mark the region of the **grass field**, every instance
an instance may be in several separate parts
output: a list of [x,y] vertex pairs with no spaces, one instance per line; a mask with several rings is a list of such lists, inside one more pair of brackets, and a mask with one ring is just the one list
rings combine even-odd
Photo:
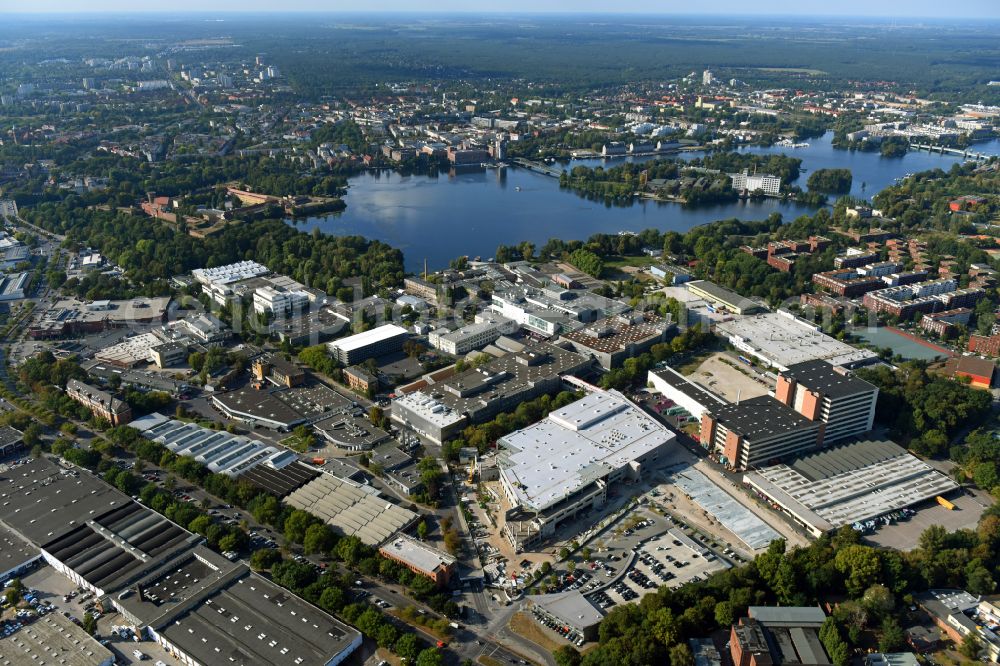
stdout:
[[528,613],[522,612],[518,612],[513,615],[509,624],[510,629],[519,635],[551,653],[566,643],[557,641],[544,632],[538,624],[532,619]]

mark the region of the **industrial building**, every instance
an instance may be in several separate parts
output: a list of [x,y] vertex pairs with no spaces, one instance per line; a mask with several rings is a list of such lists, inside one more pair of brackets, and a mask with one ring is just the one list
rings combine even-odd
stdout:
[[870,431],[873,424],[878,388],[823,361],[808,361],[790,366],[779,374],[774,397],[764,396],[708,409],[701,416],[701,442],[734,469],[745,470],[787,456],[794,456],[822,446]]
[[202,285],[205,292],[215,301],[220,304],[225,304],[228,296],[233,292],[226,287],[231,284],[252,278],[267,275],[270,271],[265,266],[253,261],[242,261],[236,263],[212,268],[196,269],[192,271],[192,275],[196,282]]
[[510,508],[505,515],[505,535],[517,551],[552,535],[560,523],[580,513],[605,506],[610,485],[623,480],[640,481],[645,469],[656,465],[665,455],[676,436],[616,391],[596,391],[567,406],[551,412],[547,418],[533,425],[502,437],[497,443],[501,485]]
[[23,299],[25,296],[24,289],[27,284],[31,273],[25,272],[20,273],[0,275],[0,302],[4,302]]
[[669,285],[679,285],[689,281],[691,278],[691,273],[687,270],[672,264],[655,263],[650,266],[649,271],[652,275],[663,280]]
[[355,535],[364,543],[370,546],[379,546],[413,524],[418,519],[418,514],[394,504],[379,496],[378,491],[372,487],[343,479],[327,473],[321,474],[287,495],[282,501],[291,507],[307,511],[323,520],[345,536]]
[[77,335],[101,332],[108,329],[122,328],[137,324],[153,324],[165,321],[170,297],[154,297],[115,301],[106,300],[86,302],[75,299],[66,299],[56,302],[44,315],[41,320],[31,324],[27,333],[34,339],[47,339],[56,338],[66,335]]
[[43,666],[47,664],[58,664],[62,666],[111,666],[116,663],[115,655],[78,625],[59,613],[53,612],[40,617],[11,635],[2,639],[2,648],[0,656],[0,664],[7,666]]
[[203,464],[212,472],[234,477],[260,465],[279,468],[296,460],[297,456],[292,452],[274,447],[255,439],[176,420],[155,413],[136,420],[131,425],[142,432],[143,436],[152,441],[161,444],[175,454],[190,457]]
[[655,344],[663,342],[667,339],[667,333],[672,327],[671,322],[653,313],[634,313],[630,315],[621,315],[600,320],[575,331],[564,333],[558,342],[567,344],[582,356],[594,358],[605,370],[621,366],[625,359],[637,356],[647,351]]
[[102,349],[95,354],[95,360],[122,368],[133,368],[154,361],[153,349],[161,346],[166,341],[154,332],[146,332],[126,338],[117,344]]
[[748,609],[748,617],[740,618],[739,623],[731,627],[729,646],[733,666],[827,666],[832,663],[819,637],[819,630],[826,618],[820,607],[778,607],[752,606]]
[[286,433],[296,426],[308,422],[308,417],[280,399],[281,391],[272,389],[256,389],[252,387],[244,387],[233,391],[213,395],[211,401],[227,418],[245,423],[253,427],[260,426]]
[[329,351],[339,362],[346,366],[358,364],[370,358],[374,358],[401,350],[405,341],[409,335],[406,329],[394,324],[386,324],[367,331],[336,340],[327,344]]
[[[84,470],[39,459],[0,472],[0,524],[40,549],[43,557],[55,569],[109,604],[142,635],[161,644],[171,656],[190,666],[213,666],[220,662],[242,666],[288,663],[310,666],[328,666],[340,663],[362,644],[361,634],[277,585],[250,572],[244,563],[233,563],[201,545],[204,540],[141,505]],[[80,664],[102,664],[106,661],[85,661],[75,652]],[[58,646],[61,639],[53,636],[45,645]],[[26,663],[39,664],[37,655]]]
[[446,587],[449,583],[457,570],[457,561],[455,557],[407,536],[399,535],[382,545],[379,552],[384,556],[405,566],[413,572],[430,579],[439,587]]
[[95,416],[105,419],[114,426],[123,425],[132,420],[132,411],[130,406],[125,402],[102,390],[75,379],[69,379],[66,386],[66,395],[72,399],[88,408]]
[[817,537],[847,525],[858,525],[958,489],[958,484],[892,442],[860,440],[800,456],[786,463],[761,467],[745,474],[743,482]]
[[10,426],[0,426],[0,459],[12,454],[19,449],[24,447],[23,434],[22,432]]
[[744,315],[767,311],[767,307],[761,302],[741,296],[730,290],[705,280],[695,280],[686,283],[687,291],[704,300],[714,307],[724,309],[735,314]]
[[823,333],[819,327],[796,316],[784,309],[773,313],[765,313],[716,324],[716,333],[725,337],[736,349],[782,371],[788,370],[790,366],[806,361],[816,360],[825,361],[832,365],[847,368],[854,368],[877,362],[879,357],[873,351],[856,348]]
[[190,338],[198,343],[209,346],[217,346],[224,342],[229,336],[230,332],[224,323],[214,315],[210,313],[198,313],[169,323],[166,328],[173,334]]
[[501,412],[513,410],[520,403],[557,390],[563,385],[563,375],[577,374],[591,366],[591,360],[553,344],[540,342],[524,346],[521,350],[491,360],[482,366],[455,374],[423,389],[398,397],[392,404],[392,420],[400,426],[439,444],[452,437],[469,423],[478,423],[488,420]]
[[41,560],[41,553],[39,549],[33,546],[13,532],[0,524],[0,582],[6,581],[29,570]]

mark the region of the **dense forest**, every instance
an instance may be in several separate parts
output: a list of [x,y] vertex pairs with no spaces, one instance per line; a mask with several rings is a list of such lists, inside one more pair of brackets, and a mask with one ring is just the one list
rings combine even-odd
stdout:
[[853,177],[850,169],[817,169],[810,174],[807,183],[808,190],[828,193],[845,194],[850,192],[853,181]]

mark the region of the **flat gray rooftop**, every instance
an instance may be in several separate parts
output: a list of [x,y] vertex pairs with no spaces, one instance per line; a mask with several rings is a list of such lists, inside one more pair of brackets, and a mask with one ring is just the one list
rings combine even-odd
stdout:
[[603,618],[603,613],[595,606],[578,590],[558,593],[539,595],[530,597],[531,603],[541,608],[565,625],[582,629],[598,624]]
[[807,428],[818,428],[817,422],[811,421],[791,408],[769,396],[761,396],[744,400],[738,404],[734,403],[710,407],[709,411],[720,423],[751,441],[760,438],[764,439],[781,434]]
[[45,664],[58,664],[62,666],[98,666],[109,663],[114,663],[114,655],[81,628],[59,613],[50,613],[25,626],[10,636],[2,639],[0,646],[0,664],[7,666],[41,666]]
[[130,498],[87,472],[76,467],[64,468],[46,459],[40,458],[0,472],[0,521],[35,545],[40,546],[113,509],[132,503]]
[[780,538],[779,534],[755,514],[698,470],[688,467],[682,471],[673,473],[672,482],[696,503],[711,514],[727,529],[734,534],[749,547],[754,550],[765,548],[774,540]]
[[749,606],[748,611],[748,616],[757,620],[769,628],[780,626],[810,626],[818,628],[822,625],[826,618],[826,614],[817,606],[794,607],[790,606]]
[[812,360],[824,360],[834,365],[851,366],[877,361],[877,354],[869,350],[859,349],[825,334],[808,322],[780,311],[733,319],[716,325],[716,330],[734,339],[743,350],[761,357],[782,369],[797,363]]
[[342,653],[352,650],[360,643],[360,633],[262,577],[253,574],[236,580],[218,590],[158,631],[201,664],[232,664],[236,666],[257,666],[264,664],[303,666],[323,666]]
[[17,568],[40,555],[40,549],[26,542],[11,530],[0,524],[0,574]]
[[802,521],[821,531],[827,531],[892,512],[955,490],[957,483],[891,442],[862,440],[803,456],[791,463],[763,467],[745,475],[745,481]]
[[499,459],[501,472],[518,495],[519,503],[526,508],[541,511],[558,503],[581,489],[674,440],[675,435],[629,401],[617,391],[594,392],[550,414],[547,418],[534,425],[504,436],[498,443],[503,449]]

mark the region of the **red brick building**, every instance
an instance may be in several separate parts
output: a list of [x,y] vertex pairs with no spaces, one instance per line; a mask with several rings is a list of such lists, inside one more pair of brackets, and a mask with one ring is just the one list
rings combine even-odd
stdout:
[[970,336],[967,351],[987,356],[994,357],[1000,356],[1000,335],[996,335],[984,336],[974,334]]

